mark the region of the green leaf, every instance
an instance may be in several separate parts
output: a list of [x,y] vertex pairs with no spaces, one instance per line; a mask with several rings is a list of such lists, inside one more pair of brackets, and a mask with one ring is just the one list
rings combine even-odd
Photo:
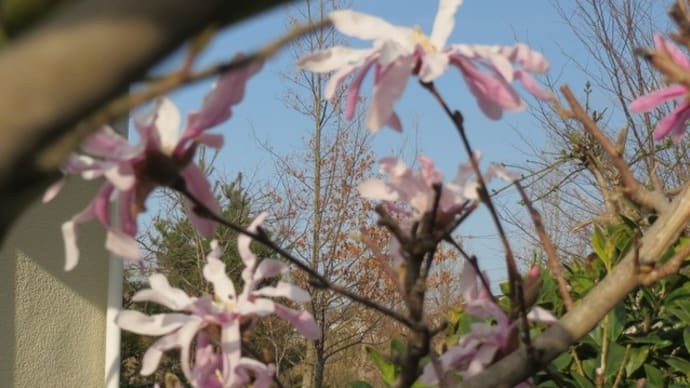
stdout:
[[594,384],[587,378],[583,376],[576,373],[575,372],[572,376],[575,382],[576,387],[581,388],[593,388]]
[[352,388],[373,388],[373,386],[365,381],[357,380],[358,381],[353,381],[349,383],[349,387]]
[[690,325],[690,306],[680,305],[675,306],[667,309],[666,312],[672,315],[683,322],[687,325]]
[[617,340],[620,334],[624,330],[626,323],[626,316],[625,305],[619,302],[609,314],[609,327],[608,338],[613,341]]
[[690,352],[690,326],[689,326],[685,328],[683,332],[683,338],[685,346],[687,351]]
[[582,362],[584,372],[588,378],[593,380],[595,376],[595,371],[599,366],[599,360],[597,359],[587,359]]
[[677,357],[669,356],[663,360],[665,362],[678,372],[683,373],[686,377],[690,377],[690,361]]
[[401,354],[405,352],[407,348],[404,342],[401,341],[397,339],[392,339],[390,345],[391,353],[397,353]]
[[552,364],[557,370],[562,371],[566,371],[568,367],[569,367],[573,360],[572,354],[569,352],[565,352],[561,354],[558,357],[552,361]]
[[625,357],[625,347],[618,344],[614,342],[609,343],[609,348],[607,357],[606,362],[606,370],[604,374],[606,381],[613,380],[619,369],[620,369]]
[[374,347],[368,346],[366,349],[369,356],[379,370],[382,380],[389,386],[394,384],[396,379],[396,369],[395,365],[384,358]]
[[598,226],[595,226],[592,238],[592,246],[598,256],[606,266],[608,268],[610,268],[611,258],[610,258],[606,249],[606,244],[607,240],[602,231]]
[[655,367],[649,364],[644,364],[644,368],[647,379],[648,386],[655,387],[664,387],[664,375],[662,371]]
[[645,361],[647,359],[649,352],[649,347],[641,347],[639,348],[631,348],[630,355],[629,359],[626,365],[626,376],[630,377]]

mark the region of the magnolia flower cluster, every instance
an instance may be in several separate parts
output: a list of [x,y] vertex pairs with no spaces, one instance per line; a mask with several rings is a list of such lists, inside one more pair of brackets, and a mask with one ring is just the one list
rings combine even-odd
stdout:
[[519,111],[525,109],[525,104],[510,83],[517,80],[535,97],[545,100],[552,98],[551,94],[540,88],[529,73],[545,73],[548,69],[548,63],[542,55],[523,44],[510,47],[460,44],[447,45],[446,42],[452,31],[455,23],[455,14],[463,0],[440,0],[431,36],[424,35],[420,29],[396,26],[376,17],[349,10],[340,10],[332,12],[329,17],[336,29],[346,35],[360,39],[373,41],[373,48],[360,49],[338,46],[308,54],[297,63],[301,68],[320,73],[335,71],[326,88],[327,98],[334,99],[340,86],[348,76],[355,75],[347,91],[346,117],[352,118],[359,100],[361,85],[367,73],[373,68],[374,76],[374,87],[367,120],[368,129],[375,131],[385,126],[400,130],[402,125],[392,105],[402,96],[410,75],[416,74],[422,82],[428,83],[442,75],[450,64],[455,66],[461,73],[483,112],[490,118],[495,120],[501,118],[503,111]]
[[[476,322],[471,325],[470,332],[460,338],[457,345],[448,349],[438,360],[441,371],[444,375],[439,377],[434,364],[427,364],[420,379],[421,383],[434,384],[440,381],[451,383],[455,382],[455,374],[459,373],[463,378],[468,378],[479,373],[494,362],[503,351],[510,351],[511,341],[514,337],[517,322],[510,319],[500,306],[495,303],[491,296],[490,291],[485,288],[483,284],[489,284],[486,274],[479,275],[471,265],[465,264],[463,270],[460,287],[464,303],[464,311],[471,316],[481,319],[492,319],[496,324],[489,324],[484,321]],[[535,307],[526,315],[529,321],[549,324],[558,321],[551,313],[539,307]],[[538,267],[534,267],[528,274],[532,281],[536,280],[540,275]],[[523,383],[517,387],[529,387],[531,384]],[[484,283],[480,280],[479,276],[484,277]]]
[[[432,159],[422,154],[418,159],[421,167],[418,173],[397,158],[389,157],[380,160],[380,173],[388,177],[387,181],[376,179],[367,180],[361,183],[358,188],[362,197],[384,201],[388,209],[400,215],[411,222],[417,221],[428,212],[432,211],[436,194],[434,187],[435,183],[441,185],[441,191],[437,211],[435,218],[437,227],[442,228],[452,221],[468,202],[479,200],[478,193],[478,183],[472,179],[474,174],[470,163],[461,164],[455,177],[452,181],[444,183],[443,175],[435,166]],[[517,179],[499,165],[493,163],[487,170],[483,176],[484,181],[488,182],[495,177],[511,182]],[[477,151],[473,157],[478,162],[481,156]],[[402,203],[399,207],[395,202]]]
[[[135,237],[137,230],[137,215],[145,210],[145,202],[149,194],[158,186],[170,186],[183,188],[213,211],[217,210],[218,206],[205,175],[193,161],[196,149],[200,144],[215,148],[222,147],[223,135],[206,133],[207,130],[229,119],[234,105],[238,104],[244,97],[246,81],[261,68],[262,63],[253,63],[241,69],[223,74],[206,97],[200,110],[188,116],[186,125],[181,132],[181,114],[172,102],[164,98],[157,101],[149,112],[135,117],[134,121],[140,140],[136,145],[131,144],[111,128],[106,127],[90,136],[82,144],[78,152],[70,156],[63,168],[65,174],[77,174],[88,180],[104,177],[105,181],[96,196],[87,207],[61,226],[65,244],[65,270],[71,270],[78,264],[79,250],[77,243],[78,226],[95,218],[107,229],[106,248],[118,256],[129,259],[139,259],[140,255]],[[197,215],[187,203],[187,213],[194,226],[204,235],[211,236],[214,230],[214,223]],[[51,201],[64,185],[64,179],[50,187],[44,197],[44,202]],[[117,215],[116,221],[111,216],[113,209]]]
[[[132,299],[137,302],[154,302],[166,307],[173,312],[151,315],[147,315],[134,310],[121,311],[115,321],[123,329],[144,335],[161,336],[146,352],[143,358],[141,375],[149,375],[156,370],[164,352],[173,349],[179,349],[182,372],[194,387],[217,388],[241,387],[251,383],[257,388],[270,387],[276,367],[242,356],[242,328],[248,327],[259,318],[271,314],[275,314],[291,323],[304,337],[313,340],[320,338],[321,333],[312,316],[308,312],[291,309],[270,299],[278,297],[297,303],[305,303],[311,298],[306,291],[290,283],[278,281],[275,286],[266,286],[266,281],[285,273],[289,269],[284,263],[271,259],[259,260],[250,249],[251,238],[243,234],[238,239],[238,251],[245,267],[242,273],[244,288],[239,295],[225,271],[225,264],[221,261],[222,251],[215,240],[203,271],[203,277],[213,285],[214,295],[191,297],[181,290],[170,286],[163,274],[154,274],[149,278],[150,288],[137,292]],[[247,231],[255,232],[266,216],[264,212],[252,222]]]

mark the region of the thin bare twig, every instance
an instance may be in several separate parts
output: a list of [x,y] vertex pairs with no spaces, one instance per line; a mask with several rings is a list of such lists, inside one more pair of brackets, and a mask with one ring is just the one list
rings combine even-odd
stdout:
[[668,207],[668,201],[663,193],[649,190],[635,178],[627,163],[616,146],[587,113],[567,85],[562,85],[561,91],[570,106],[571,111],[566,111],[557,104],[557,109],[562,118],[566,119],[569,118],[579,121],[583,127],[594,139],[602,148],[610,158],[621,177],[623,185],[624,193],[635,203],[654,209],[659,213]]
[[557,282],[561,296],[568,311],[572,310],[573,301],[563,274],[556,250],[546,232],[540,213],[534,207],[521,184],[518,182],[514,182],[517,188],[525,205],[528,209],[539,238],[547,256],[549,269]]
[[424,82],[420,81],[421,86],[432,94],[456,128],[461,138],[462,142],[470,160],[471,165],[477,178],[479,197],[489,210],[491,217],[500,237],[501,242],[504,247],[510,287],[511,301],[513,305],[517,305],[520,313],[523,330],[523,341],[528,349],[532,349],[529,334],[529,327],[527,319],[527,313],[523,295],[522,278],[519,272],[513,252],[499,217],[492,200],[488,193],[478,162],[475,158],[464,128],[464,120],[462,114],[458,111],[452,111],[447,104],[436,88],[433,82]]
[[310,276],[314,286],[330,290],[364,306],[377,311],[398,321],[413,330],[427,330],[426,327],[420,327],[419,323],[412,320],[395,311],[348,290],[338,285],[331,282],[319,273],[275,243],[261,227],[256,233],[251,232],[211,211],[207,206],[186,189],[183,182],[179,182],[172,187],[181,193],[192,202],[194,206],[194,210],[199,216],[207,218],[220,224],[236,232],[250,237],[261,244],[272,250]]
[[640,283],[645,286],[649,286],[670,275],[677,273],[683,265],[690,255],[690,243],[688,245],[673,255],[664,265],[657,269],[652,269],[651,272],[645,273],[640,273],[638,276]]

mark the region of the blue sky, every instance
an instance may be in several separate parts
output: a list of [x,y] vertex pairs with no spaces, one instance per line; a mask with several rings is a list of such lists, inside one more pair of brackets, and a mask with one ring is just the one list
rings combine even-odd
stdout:
[[[226,134],[226,144],[217,166],[227,177],[239,172],[258,179],[269,177],[274,173],[270,157],[256,142],[266,140],[280,151],[288,152],[300,148],[309,127],[300,114],[286,108],[281,99],[286,85],[279,75],[293,66],[290,53],[284,52],[271,60],[259,74],[250,81],[245,99],[236,109],[232,119],[215,131]],[[549,0],[506,1],[502,0],[467,0],[458,11],[455,30],[448,42],[511,45],[521,40],[542,53],[550,60],[552,73],[562,83],[568,81],[576,91],[583,89],[584,79],[567,58],[574,57],[586,63],[585,54]],[[481,114],[459,73],[451,68],[436,84],[452,108],[463,111],[468,133],[473,146],[483,152],[485,165],[489,162],[502,162],[522,165],[528,157],[522,136],[538,147],[544,144],[543,132],[529,113],[506,113],[501,121],[490,121]],[[453,177],[458,164],[467,160],[456,132],[437,104],[416,82],[410,82],[402,99],[396,106],[404,127],[410,129],[417,123],[420,132],[416,135],[419,149],[433,158],[448,179]],[[284,33],[288,8],[283,8],[233,27],[220,34],[200,60],[199,67],[230,59],[237,51],[248,52]],[[436,10],[436,1],[374,0],[356,0],[352,4],[353,9],[383,17],[392,23],[410,26],[418,25],[429,34]],[[471,251],[477,253],[495,282],[505,277],[502,262],[503,252],[484,211],[475,215],[461,230]],[[195,110],[210,87],[210,81],[185,88],[172,96],[184,113]],[[374,138],[374,150],[379,158],[408,142],[406,136],[416,136],[410,131],[402,135],[384,128]],[[179,64],[179,53],[163,63],[160,68],[172,68]],[[362,90],[367,97],[370,88],[365,86]],[[526,92],[519,90],[529,103]]]

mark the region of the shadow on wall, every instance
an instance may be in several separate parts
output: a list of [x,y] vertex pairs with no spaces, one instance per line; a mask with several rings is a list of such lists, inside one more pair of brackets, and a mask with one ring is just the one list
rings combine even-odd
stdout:
[[45,386],[46,382],[55,387],[102,386],[104,373],[105,319],[108,283],[108,253],[104,250],[104,229],[92,222],[80,228],[79,242],[81,256],[79,265],[71,272],[64,272],[64,249],[60,225],[86,206],[98,188],[98,184],[74,180],[70,182],[52,203],[44,206],[37,201],[14,225],[0,252],[0,342],[4,348],[0,355],[0,381],[13,382],[12,386]]

